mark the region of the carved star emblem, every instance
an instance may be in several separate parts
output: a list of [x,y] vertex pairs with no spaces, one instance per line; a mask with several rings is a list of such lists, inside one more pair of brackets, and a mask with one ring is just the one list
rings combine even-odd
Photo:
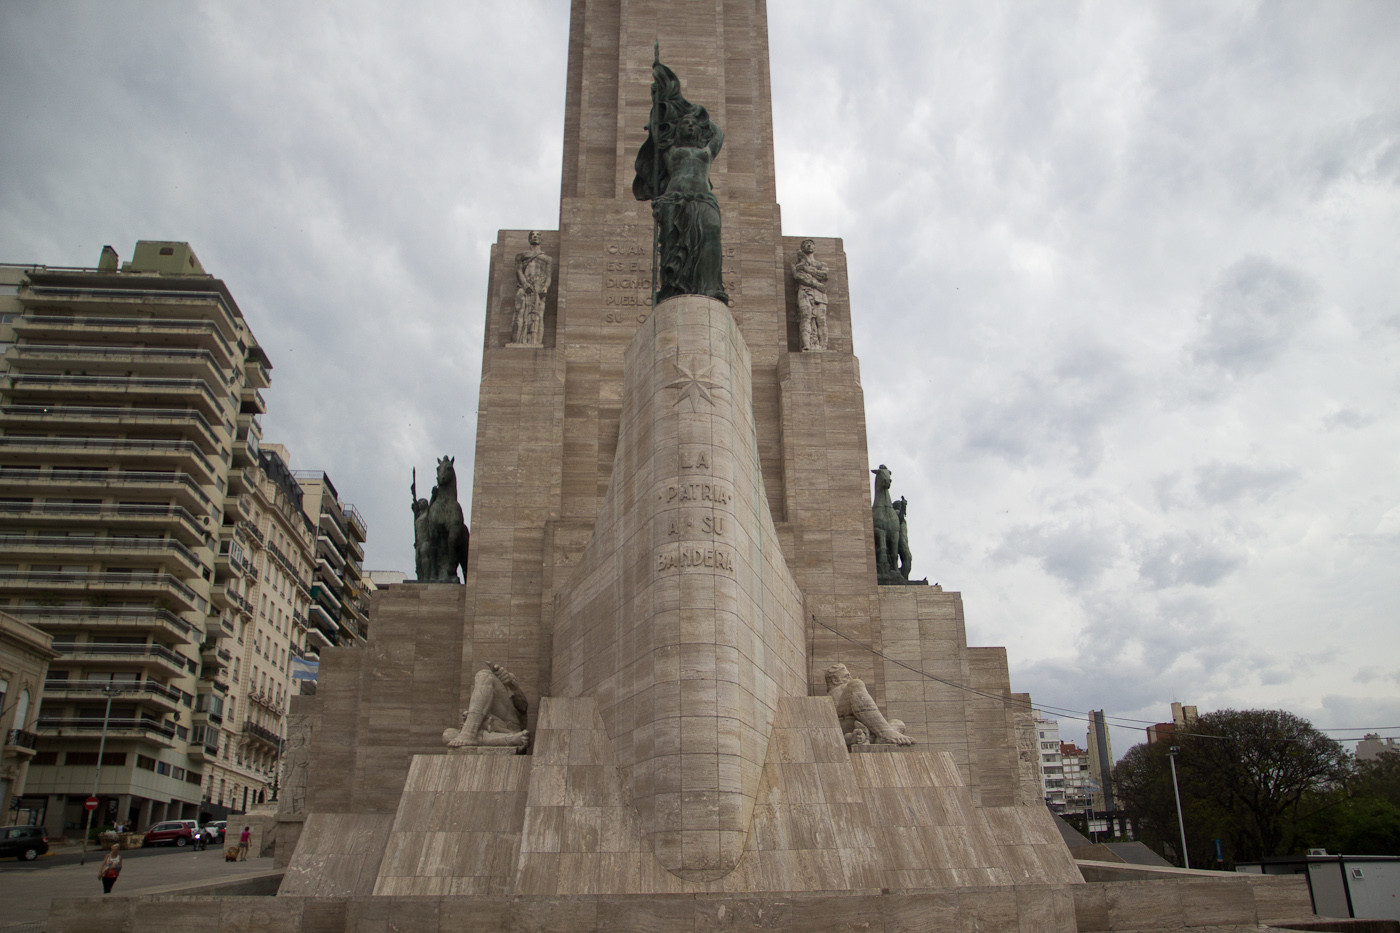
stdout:
[[698,410],[698,401],[702,400],[713,407],[714,401],[711,392],[722,388],[721,384],[711,379],[711,368],[709,364],[705,364],[702,369],[698,358],[693,358],[689,370],[680,364],[678,359],[671,364],[680,378],[668,384],[667,388],[679,389],[675,404],[677,408],[683,399],[689,399],[693,410]]

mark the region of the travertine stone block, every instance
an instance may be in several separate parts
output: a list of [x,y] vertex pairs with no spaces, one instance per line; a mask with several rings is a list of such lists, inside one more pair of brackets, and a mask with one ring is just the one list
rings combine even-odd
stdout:
[[710,881],[733,871],[743,851],[778,699],[805,693],[802,599],[784,560],[768,508],[754,423],[749,352],[726,306],[710,299],[687,295],[663,303],[639,328],[626,356],[622,413],[612,475],[593,538],[555,611],[552,695],[596,697],[613,746],[627,799],[637,812],[652,850],[668,870],[687,880]]
[[372,893],[393,819],[392,814],[366,813],[312,813],[306,821],[296,849],[279,891],[284,894],[317,897],[335,897]]

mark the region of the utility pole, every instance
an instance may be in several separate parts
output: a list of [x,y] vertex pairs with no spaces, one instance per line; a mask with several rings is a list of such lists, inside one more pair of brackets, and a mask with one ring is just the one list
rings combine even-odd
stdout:
[[[105,750],[105,742],[113,697],[123,689],[114,684],[110,684],[102,688],[107,698],[93,782],[92,797],[96,798],[98,790],[103,757]],[[80,865],[85,864],[87,844],[90,833],[94,810],[90,809],[87,813],[86,825],[83,835],[80,859]]]
[[1184,868],[1190,868],[1184,825],[1184,819],[1181,804],[1175,764],[1175,757],[1180,750],[1179,746],[1170,746],[1168,754],[1172,774],[1174,794],[1177,810]]

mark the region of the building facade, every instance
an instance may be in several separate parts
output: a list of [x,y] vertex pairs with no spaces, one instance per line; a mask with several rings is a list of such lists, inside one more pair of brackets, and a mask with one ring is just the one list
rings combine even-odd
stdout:
[[1114,760],[1111,748],[1111,739],[1104,712],[1100,710],[1091,710],[1086,740],[1088,748],[1091,806],[1099,815],[1116,811],[1113,792],[1112,771]]
[[0,823],[27,823],[30,813],[21,813],[18,803],[24,792],[29,763],[36,753],[38,735],[34,732],[42,700],[42,693],[50,661],[58,655],[52,649],[52,636],[10,615],[0,612],[0,737],[4,738],[0,752]]
[[82,800],[94,791],[101,745],[98,823],[196,816],[205,764],[216,751],[216,735],[197,728],[196,711],[220,707],[227,688],[222,642],[236,632],[235,619],[246,607],[246,585],[216,579],[216,557],[224,546],[229,506],[242,496],[241,472],[255,457],[257,420],[271,367],[224,283],[206,273],[187,243],[140,241],[127,264],[106,246],[96,269],[1,266],[0,340],[6,344],[0,408],[0,606],[51,634],[56,652],[37,725],[38,745],[29,773],[27,796],[41,795],[46,829],[58,836],[83,822]]
[[1058,721],[1046,717],[1038,710],[1033,714],[1037,737],[1037,756],[1043,794],[1046,804],[1055,813],[1065,813],[1066,800],[1064,775],[1061,760],[1061,745]]
[[321,471],[299,471],[294,474],[303,491],[305,512],[315,526],[316,537],[307,616],[305,651],[308,657],[318,657],[323,648],[364,646],[368,630],[368,586],[363,572],[364,547],[367,531],[364,521],[354,506],[342,501],[329,477]]
[[1172,704],[1172,721],[1168,722],[1155,724],[1146,728],[1147,740],[1149,745],[1161,741],[1169,741],[1179,732],[1185,731],[1198,720],[1197,705],[1184,705],[1176,700]]
[[218,755],[212,757],[205,775],[204,798],[215,812],[244,809],[267,800],[274,792],[278,760],[285,731],[284,718],[290,693],[292,664],[306,646],[306,623],[315,537],[314,526],[303,510],[303,493],[287,464],[289,457],[284,447],[268,444],[258,450],[256,464],[243,468],[249,518],[239,519],[227,533],[217,561],[220,575],[246,578],[250,611],[235,621],[235,634],[227,641],[230,691],[218,727],[223,735]]
[[1068,742],[1061,742],[1060,759],[1064,783],[1065,814],[1082,814],[1088,811],[1091,803],[1088,754],[1086,750]]

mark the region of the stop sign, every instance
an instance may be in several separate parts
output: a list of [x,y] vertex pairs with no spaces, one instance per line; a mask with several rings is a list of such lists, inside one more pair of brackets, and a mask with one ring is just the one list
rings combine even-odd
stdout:
[[91,796],[84,801],[84,808],[89,811],[94,811],[98,808],[99,804],[98,798],[94,796]]

